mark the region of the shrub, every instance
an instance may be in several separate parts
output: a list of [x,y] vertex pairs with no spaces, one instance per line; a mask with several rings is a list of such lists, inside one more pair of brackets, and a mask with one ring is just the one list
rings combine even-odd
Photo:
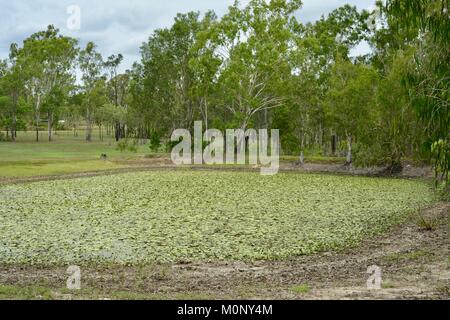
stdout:
[[11,142],[12,140],[13,139],[2,132],[0,132],[0,142]]
[[125,139],[120,141],[117,143],[117,150],[121,151],[122,152],[131,151],[129,152],[137,153],[138,149],[137,144],[137,140],[130,141],[129,139]]
[[158,152],[160,147],[161,147],[161,139],[160,135],[156,132],[155,132],[150,135],[150,147],[149,145],[150,150],[154,152]]
[[419,209],[416,214],[415,217],[415,222],[418,227],[422,230],[427,231],[434,231],[437,227],[439,222],[437,218],[435,217],[429,217],[425,215],[422,209]]
[[300,284],[302,285],[298,285],[291,288],[291,291],[298,294],[306,294],[310,292],[311,290],[310,286],[307,284]]
[[182,138],[181,138],[177,141],[173,141],[169,140],[165,145],[166,152],[171,153],[174,147],[179,144],[182,140]]

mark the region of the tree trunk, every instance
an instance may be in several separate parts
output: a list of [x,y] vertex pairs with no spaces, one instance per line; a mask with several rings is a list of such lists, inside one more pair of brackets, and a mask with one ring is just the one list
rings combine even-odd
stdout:
[[208,123],[209,125],[208,114],[208,105],[206,101],[205,102],[205,122],[206,130],[207,132],[209,128]]
[[87,126],[86,133],[86,140],[87,142],[91,142],[92,140],[92,128],[90,123],[89,121]]
[[119,142],[121,138],[121,128],[120,123],[116,123],[115,128],[115,138],[116,142]]
[[347,154],[347,161],[346,159],[347,164],[351,164],[353,159],[352,152],[352,144],[353,140],[351,135],[348,135],[347,138],[347,145],[348,149]]
[[35,112],[36,110],[36,120],[35,118],[36,124],[36,142],[39,142],[39,132],[40,114],[40,105],[41,97],[38,95],[36,103]]
[[52,140],[52,122],[53,114],[52,112],[48,112],[48,139],[50,143]]
[[331,153],[333,157],[336,156],[337,148],[337,138],[335,134],[333,134],[331,138]]
[[86,140],[87,142],[91,142],[92,140],[92,123],[90,117],[89,111],[87,111],[86,120],[86,126],[87,124],[86,133]]
[[268,121],[268,109],[265,109],[264,112],[264,129],[268,129],[269,126]]
[[16,140],[16,117],[14,114],[12,118],[11,133],[11,137],[13,142],[17,141]]

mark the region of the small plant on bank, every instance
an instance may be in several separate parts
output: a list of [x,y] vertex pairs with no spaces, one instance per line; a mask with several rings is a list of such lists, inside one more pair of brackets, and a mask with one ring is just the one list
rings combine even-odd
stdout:
[[438,219],[435,217],[427,217],[425,214],[423,209],[418,209],[414,217],[416,225],[421,229],[419,230],[429,231],[433,231],[437,228],[438,224]]
[[298,285],[291,288],[291,291],[298,294],[306,294],[310,292],[311,290],[310,286],[307,284],[300,284],[302,285]]

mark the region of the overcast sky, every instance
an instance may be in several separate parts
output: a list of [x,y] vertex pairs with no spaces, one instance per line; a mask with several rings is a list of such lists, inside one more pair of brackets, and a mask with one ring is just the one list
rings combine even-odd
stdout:
[[[0,0],[0,7],[3,15],[0,21],[0,58],[7,58],[10,44],[14,42],[21,44],[23,40],[33,33],[45,29],[47,25],[53,24],[61,30],[63,34],[79,39],[82,46],[88,41],[94,41],[98,46],[100,52],[106,57],[112,54],[122,53],[125,57],[122,69],[130,68],[133,63],[139,60],[139,47],[151,34],[153,30],[170,26],[177,12],[199,11],[203,12],[212,9],[220,16],[226,13],[228,6],[232,4],[235,0],[107,0]],[[376,0],[304,0],[304,6],[298,13],[299,19],[303,22],[313,21],[328,13],[338,7],[348,3],[356,6],[361,9],[366,9],[372,6]],[[67,24],[68,17],[67,8],[72,5],[77,5],[81,10],[81,28],[77,30],[69,30]],[[364,53],[368,50],[367,46],[363,45],[355,50],[359,53]],[[249,0],[241,0],[242,5]]]

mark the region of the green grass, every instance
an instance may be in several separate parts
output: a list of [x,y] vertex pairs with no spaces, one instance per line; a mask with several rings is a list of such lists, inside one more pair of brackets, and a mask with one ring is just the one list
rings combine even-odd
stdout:
[[95,160],[81,161],[69,161],[54,162],[38,161],[34,161],[27,164],[14,164],[0,165],[0,171],[1,169],[0,177],[22,177],[45,176],[57,175],[73,173],[77,173],[108,170],[120,168],[123,167],[110,161]]
[[302,285],[298,285],[291,288],[291,291],[297,294],[305,294],[310,292],[311,290],[310,286],[306,284],[300,284]]
[[391,254],[385,257],[384,258],[385,261],[398,263],[406,261],[411,261],[423,259],[428,259],[428,260],[432,259],[434,255],[433,252],[431,252],[423,250],[418,250],[416,251],[409,252],[403,253],[397,253]]
[[[18,132],[17,142],[0,142],[0,178],[27,177],[54,175],[114,169],[122,166],[112,163],[118,161],[122,164],[127,160],[144,159],[163,157],[170,159],[170,154],[152,154],[147,145],[139,145],[136,153],[128,151],[122,152],[118,150],[116,141],[111,137],[105,136],[104,141],[99,141],[97,129],[94,133],[92,142],[85,142],[84,130],[80,130],[79,135],[75,138],[72,131],[59,131],[53,135],[53,141],[49,142],[45,131],[40,132],[40,142],[35,142],[35,132]],[[333,157],[307,156],[306,162],[311,163],[334,164],[341,164],[345,162],[345,158]],[[280,161],[289,162],[299,161],[297,156],[282,156]],[[101,154],[106,154],[111,162],[104,162],[98,161]],[[249,167],[246,165],[226,165],[213,167]]]
[[38,143],[33,141],[34,133],[30,132],[26,133],[18,132],[18,142],[14,143],[6,142],[0,142],[0,177],[21,177],[50,175],[114,169],[121,166],[108,161],[100,161],[100,156],[105,153],[108,157],[108,160],[123,160],[139,158],[143,156],[150,151],[147,146],[139,146],[137,153],[128,152],[120,152],[116,147],[116,142],[111,138],[107,138],[102,142],[98,139],[94,137],[93,142],[86,142],[83,135],[74,138],[72,132],[60,132],[54,136],[54,142],[49,142],[44,139]]
[[111,137],[102,142],[94,138],[93,142],[86,142],[83,136],[73,137],[71,133],[67,132],[60,132],[58,136],[54,136],[54,141],[50,142],[44,140],[38,143],[29,139],[29,133],[18,133],[18,142],[14,143],[6,142],[0,142],[0,163],[22,162],[27,161],[52,160],[92,160],[99,159],[101,154],[106,154],[111,158],[123,158],[139,156],[149,152],[148,146],[139,146],[138,153],[122,152],[116,149],[116,143]]
[[52,300],[53,298],[52,293],[50,289],[45,287],[22,287],[3,285],[0,284],[0,300]]
[[383,280],[381,285],[382,289],[392,289],[396,287],[396,286],[393,281],[387,280]]
[[[347,158],[343,157],[333,157],[313,156],[305,156],[305,163],[329,164],[345,164]],[[280,156],[280,160],[282,161],[293,162],[298,162],[301,156],[297,156],[285,155],[284,156]]]
[[427,184],[419,181],[313,174],[281,174],[271,177],[263,177],[256,173],[189,171],[156,171],[81,179],[0,186],[0,264],[50,264],[54,265],[127,263],[132,264],[160,262],[279,259],[333,249],[340,249],[359,244],[365,238],[385,231],[390,227],[405,220],[411,209],[430,204],[434,198]]

